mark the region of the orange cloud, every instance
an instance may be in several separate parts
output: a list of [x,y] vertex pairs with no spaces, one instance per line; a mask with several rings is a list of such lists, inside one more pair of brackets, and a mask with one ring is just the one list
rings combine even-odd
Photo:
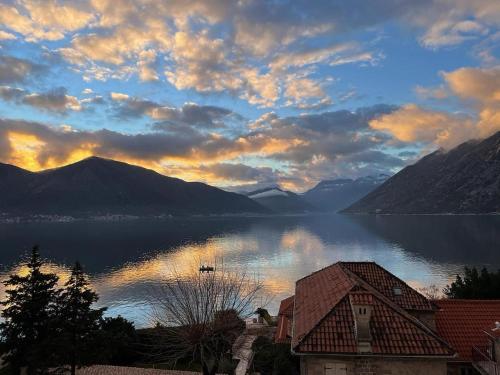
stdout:
[[474,137],[477,136],[477,130],[473,121],[469,117],[455,116],[447,112],[428,110],[420,107],[414,104],[407,104],[398,110],[390,114],[385,115],[370,121],[370,127],[376,130],[388,132],[394,136],[397,140],[404,142],[418,142],[433,143],[445,148],[449,148]]

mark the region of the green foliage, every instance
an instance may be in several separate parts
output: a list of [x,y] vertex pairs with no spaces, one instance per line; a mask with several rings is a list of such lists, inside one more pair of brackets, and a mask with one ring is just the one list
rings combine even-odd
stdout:
[[70,365],[71,373],[75,374],[76,367],[93,364],[98,353],[98,348],[97,341],[104,308],[98,309],[92,309],[92,305],[98,300],[98,295],[89,288],[88,281],[80,264],[77,262],[73,268],[71,275],[60,295],[58,302],[58,316],[60,333],[59,333],[57,342],[60,347],[58,362]]
[[2,348],[4,355],[3,360],[13,368],[15,373],[22,367],[27,367],[28,374],[32,374],[45,371],[55,361],[54,340],[56,333],[57,300],[60,294],[55,287],[59,278],[54,274],[41,272],[43,263],[40,258],[38,247],[34,246],[30,258],[25,265],[28,272],[25,276],[17,275],[11,275],[4,283],[6,290],[6,299],[1,302],[4,308],[1,314],[4,320],[0,325]]
[[252,364],[254,372],[258,372],[264,375],[298,375],[300,372],[299,361],[297,357],[292,356],[289,344],[276,344],[266,337],[258,337],[253,343],[252,348],[255,353]]
[[136,350],[138,339],[134,324],[120,316],[116,317],[109,317],[102,320],[101,325],[99,344],[101,352],[99,362],[104,364],[115,365],[131,365],[138,357]]
[[490,272],[484,267],[480,272],[475,268],[471,268],[465,267],[463,276],[457,275],[455,281],[444,289],[444,292],[448,298],[461,299],[495,299],[500,298],[500,270],[496,272]]
[[0,302],[4,308],[1,314],[4,320],[0,325],[0,353],[9,373],[19,373],[21,368],[26,367],[28,375],[49,373],[49,368],[55,369],[56,373],[69,369],[74,374],[77,367],[98,363],[109,364],[130,364],[134,357],[132,349],[135,342],[135,329],[133,324],[120,317],[103,319],[102,315],[105,309],[93,309],[92,305],[98,300],[98,295],[90,289],[87,279],[79,263],[75,264],[70,277],[61,290],[57,288],[58,277],[54,274],[42,272],[43,263],[39,254],[38,247],[34,246],[30,258],[24,265],[27,269],[27,275],[12,275],[3,283],[6,287],[6,299]]

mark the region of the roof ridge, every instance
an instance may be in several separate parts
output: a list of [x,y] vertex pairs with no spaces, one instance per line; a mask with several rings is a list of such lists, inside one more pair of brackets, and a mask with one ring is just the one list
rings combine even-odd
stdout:
[[[407,287],[420,296],[428,301],[432,307],[432,300],[431,300],[426,297],[421,293],[412,287],[406,282],[391,272],[390,272],[383,267],[377,263],[372,261],[367,261],[365,262],[338,262],[343,269],[343,265],[349,263],[358,263],[373,264],[377,267],[384,272],[389,274],[400,282],[405,286]],[[364,279],[356,274],[355,272],[348,269],[347,268],[348,271],[353,273],[359,278],[364,281]],[[378,292],[378,288],[373,287],[377,290]],[[372,285],[368,283],[370,286]]]
[[409,313],[404,309],[387,297],[377,289],[367,282],[358,276],[353,272],[347,269],[346,271],[351,274],[361,282],[366,289],[372,290],[375,297],[380,300],[394,310],[404,317],[411,321],[421,328],[427,333],[445,345],[454,352],[456,351],[442,338],[434,331],[414,316]]
[[434,299],[430,300],[438,303],[443,302],[454,302],[473,303],[500,303],[500,299],[468,299],[462,298],[458,299],[452,298],[443,298],[439,299]]
[[[295,308],[296,306],[294,298],[294,304],[292,326],[292,341],[291,343],[292,347],[296,347],[317,327],[346,296],[351,292],[353,288],[357,286],[355,282],[351,287],[345,294],[342,298],[341,298],[312,326],[310,330],[299,339],[298,338],[294,346],[293,340],[295,328]],[[335,266],[338,266],[340,271],[342,271],[346,277],[352,281],[352,277],[347,273],[345,272],[344,268],[339,266],[339,264],[341,262],[337,262],[330,265],[312,273],[312,274],[306,276],[296,281],[296,285],[301,281],[307,278],[320,272]]]
[[295,284],[299,283],[299,282],[308,278],[314,275],[327,269],[335,266],[339,264],[341,262],[336,262],[332,264],[331,264],[313,272],[296,280]]
[[[318,321],[303,337],[299,339],[295,345],[293,345],[293,339],[292,342],[292,349],[298,347],[307,337],[311,335],[332,312],[341,302],[347,298],[350,292],[351,291],[347,292],[345,296],[344,296],[321,318]],[[293,319],[292,322],[292,338],[293,336],[293,332],[295,324],[295,319]]]

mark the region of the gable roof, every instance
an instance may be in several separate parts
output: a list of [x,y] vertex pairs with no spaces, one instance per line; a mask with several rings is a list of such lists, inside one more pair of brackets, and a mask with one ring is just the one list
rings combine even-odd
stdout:
[[[386,270],[375,262],[340,262],[342,267],[352,272],[372,286],[385,296],[405,310],[432,311],[433,309],[432,303],[424,296],[412,288],[402,280]],[[398,288],[402,291],[400,295],[394,293],[394,288]]]
[[293,326],[292,347],[297,346],[300,341],[307,334],[340,302],[355,285],[353,281],[342,269],[338,263],[336,263],[301,279],[296,282]]
[[470,361],[472,357],[472,346],[484,346],[488,344],[488,335],[498,335],[498,331],[491,331],[495,326],[495,322],[500,321],[500,300],[471,300],[448,299],[433,301],[439,308],[435,315],[436,323],[436,329],[439,335],[449,342],[458,352],[458,360]]
[[293,317],[294,295],[281,301],[278,316],[277,329],[275,335],[275,343],[290,343],[290,338],[288,335],[289,329],[292,323]]
[[[298,353],[345,353],[354,354],[358,353],[351,302],[374,305],[370,327],[372,338],[372,353],[406,356],[453,356],[454,350],[430,329],[403,308],[408,305],[408,301],[424,298],[427,303],[411,304],[427,311],[432,308],[431,303],[418,293],[414,294],[409,286],[385,270],[381,273],[377,264],[364,262],[362,267],[357,267],[351,263],[338,262],[297,281],[294,307],[292,345],[293,350]],[[412,296],[394,300],[391,287],[390,297],[379,291],[380,285],[396,285],[401,288],[403,296],[408,293]],[[357,274],[365,275],[365,279]],[[390,275],[394,278],[391,283]]]
[[[372,300],[373,309],[370,329],[372,334],[371,349],[371,354],[380,355],[413,356],[452,356],[455,352],[439,338],[425,329],[415,321],[388,304],[374,296]],[[296,352],[309,353],[328,353],[353,354],[358,352],[354,328],[354,318],[349,298],[345,297],[327,316],[321,323],[317,325],[295,349]]]

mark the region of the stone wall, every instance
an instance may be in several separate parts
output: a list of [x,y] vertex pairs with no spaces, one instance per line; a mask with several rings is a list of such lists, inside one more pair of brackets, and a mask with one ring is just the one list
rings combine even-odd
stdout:
[[447,361],[443,359],[435,360],[437,359],[403,359],[383,358],[351,357],[303,356],[301,359],[301,375],[447,375]]

